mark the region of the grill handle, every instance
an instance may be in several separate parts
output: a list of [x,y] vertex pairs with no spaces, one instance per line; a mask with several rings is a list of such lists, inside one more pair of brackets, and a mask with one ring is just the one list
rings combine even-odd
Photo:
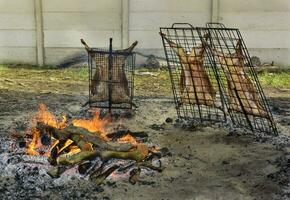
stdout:
[[191,28],[195,28],[189,23],[173,23],[172,26],[172,28],[176,28],[176,26],[189,26]]
[[91,49],[86,43],[83,39],[80,39],[81,42],[85,47],[87,51],[91,51]]

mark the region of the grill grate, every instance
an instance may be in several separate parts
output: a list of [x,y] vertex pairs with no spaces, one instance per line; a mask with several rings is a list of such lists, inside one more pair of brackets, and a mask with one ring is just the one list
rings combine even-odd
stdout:
[[132,52],[134,48],[137,44],[137,42],[133,43],[128,49],[120,50],[113,50],[112,45],[112,37],[110,40],[110,46],[108,50],[99,49],[95,48],[90,48],[82,39],[82,43],[83,43],[88,53],[89,79],[89,103],[90,107],[105,108],[109,109],[109,113],[112,109],[131,109],[133,103],[134,79],[135,57],[135,53]]
[[223,24],[217,23],[208,23],[206,28],[198,28],[199,35],[201,36],[206,33],[210,35],[207,47],[208,54],[211,54],[211,62],[217,66],[218,77],[220,78],[220,82],[226,101],[228,112],[235,127],[247,128],[251,130],[276,135],[278,134],[268,103],[260,83],[256,72],[251,61],[249,53],[239,30],[232,28],[226,28]]
[[169,69],[175,103],[177,113],[180,118],[190,118],[202,123],[213,122],[225,122],[226,120],[223,97],[221,94],[221,90],[220,85],[217,81],[217,71],[210,61],[210,59],[206,53],[206,47],[202,41],[206,41],[210,38],[208,34],[204,34],[201,41],[201,38],[198,34],[197,29],[188,24],[173,24],[172,27],[166,28],[160,28],[160,32],[162,39]]
[[238,29],[226,28],[223,24],[217,23],[209,23],[203,28],[193,26],[189,24],[179,24],[179,23],[167,28],[160,28],[160,32],[168,65],[176,108],[178,116],[182,118],[190,118],[196,120],[201,123],[206,121],[217,122],[228,122],[232,122],[233,126],[239,128],[246,128],[255,131],[277,135],[278,133],[264,93],[259,82],[257,75],[250,59],[248,51],[241,35]]

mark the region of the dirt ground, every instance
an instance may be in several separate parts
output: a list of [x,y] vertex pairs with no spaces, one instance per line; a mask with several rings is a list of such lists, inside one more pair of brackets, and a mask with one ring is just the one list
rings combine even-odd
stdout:
[[[168,77],[160,77],[157,71],[151,74],[140,74],[136,76],[136,98],[135,102],[138,106],[133,117],[124,120],[124,124],[132,130],[136,131],[140,130],[148,132],[150,144],[169,148],[172,156],[165,158],[163,164],[166,168],[162,173],[141,177],[149,183],[132,185],[126,180],[117,181],[114,185],[105,184],[100,191],[87,181],[73,181],[66,188],[69,192],[54,188],[47,190],[38,196],[27,194],[26,199],[140,199],[169,199],[184,200],[199,199],[288,199],[285,188],[268,176],[278,171],[279,167],[275,164],[275,160],[285,154],[286,145],[273,142],[279,139],[257,141],[257,137],[250,135],[228,135],[228,128],[219,127],[197,127],[190,131],[174,125],[176,115],[172,99]],[[0,69],[0,133],[2,137],[9,135],[16,129],[20,129],[37,110],[39,103],[45,103],[51,111],[57,114],[65,113],[72,116],[80,110],[82,105],[87,101],[88,91],[88,86],[85,78],[74,77],[75,73],[58,70],[41,70],[17,68],[13,69]],[[265,91],[270,100],[281,134],[290,136],[289,131],[290,93],[288,89],[275,89],[268,87]],[[0,184],[0,196],[4,199],[10,199],[3,193],[5,185]],[[173,123],[164,123],[167,117],[173,118]],[[161,78],[168,82],[157,82]],[[152,125],[160,129],[152,129]]]

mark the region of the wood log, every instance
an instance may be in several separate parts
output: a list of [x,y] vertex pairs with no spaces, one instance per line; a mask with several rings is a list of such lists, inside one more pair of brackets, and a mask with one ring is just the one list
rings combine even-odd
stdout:
[[80,163],[82,161],[91,159],[97,157],[100,153],[97,151],[81,151],[81,152],[74,154],[70,155],[64,154],[65,155],[60,155],[57,159],[57,164],[62,165],[72,165]]
[[127,159],[134,160],[138,162],[141,162],[146,157],[139,149],[135,149],[135,150],[127,152],[108,151],[106,151],[100,152],[100,157],[104,159],[116,158],[121,159]]
[[162,172],[165,168],[161,166],[161,163],[160,166],[155,166],[150,162],[140,162],[142,163],[137,163],[137,166],[142,167],[144,167],[155,171]]
[[62,175],[61,174],[65,172],[68,168],[67,166],[58,166],[54,167],[51,169],[47,171],[47,174],[53,178],[58,178]]
[[117,165],[115,165],[111,167],[104,172],[100,174],[99,175],[99,171],[96,171],[96,173],[92,173],[90,176],[90,179],[94,181],[97,185],[101,185],[107,177],[111,174],[117,169],[120,167]]
[[130,171],[130,173],[129,182],[134,185],[138,182],[140,178],[141,168],[139,167],[137,168],[136,168]]
[[148,134],[147,133],[143,131],[137,132],[133,132],[129,130],[125,129],[126,130],[120,130],[110,133],[106,135],[107,137],[114,141],[117,141],[118,139],[123,137],[127,135],[128,134],[133,137],[134,137],[134,139],[138,142],[147,142],[148,138]]
[[104,140],[96,133],[89,132],[89,131],[83,128],[74,126],[72,125],[69,126],[64,129],[57,129],[48,125],[42,123],[38,123],[37,125],[37,129],[48,132],[49,133],[55,138],[62,141],[67,141],[65,140],[69,139],[73,141],[78,145],[79,144],[81,149],[86,147],[83,146],[88,144],[86,143],[91,143],[95,147],[101,150],[123,151],[129,151],[132,147],[133,146],[129,143],[124,143],[108,142]]

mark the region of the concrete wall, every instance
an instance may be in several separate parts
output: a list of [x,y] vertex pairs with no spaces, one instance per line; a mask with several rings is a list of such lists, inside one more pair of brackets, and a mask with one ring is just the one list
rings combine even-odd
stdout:
[[18,63],[27,63],[36,64],[36,53],[35,28],[34,5],[34,0],[0,0],[0,63],[9,63],[13,62]]
[[259,56],[264,62],[269,62],[273,61],[276,63],[286,66],[290,66],[290,22],[289,24],[290,16],[290,0],[233,0],[219,0],[219,22],[226,24],[227,26],[231,26],[239,28],[250,51],[250,54]]
[[[174,22],[188,22],[196,26],[201,26],[212,20],[221,22],[227,25],[240,28],[247,45],[250,49],[252,55],[258,55],[263,61],[268,62],[274,61],[285,66],[290,66],[290,22],[290,0],[284,0],[183,0],[59,0],[0,0],[0,63],[26,63],[33,64],[42,63],[39,54],[43,54],[43,63],[49,65],[57,64],[75,53],[85,52],[79,41],[83,37],[91,46],[100,47],[107,47],[109,37],[114,37],[114,48],[124,47],[137,39],[139,43],[137,50],[147,54],[163,55],[161,40],[158,34],[160,26],[169,26]],[[139,63],[145,60],[139,59]]]
[[65,57],[69,55],[73,52],[77,52],[84,49],[80,42],[80,37],[86,40],[89,45],[101,47],[108,47],[109,37],[114,37],[114,44],[117,48],[121,46],[121,0],[60,0],[43,0],[43,25],[44,33],[45,63],[50,64],[57,64]]

